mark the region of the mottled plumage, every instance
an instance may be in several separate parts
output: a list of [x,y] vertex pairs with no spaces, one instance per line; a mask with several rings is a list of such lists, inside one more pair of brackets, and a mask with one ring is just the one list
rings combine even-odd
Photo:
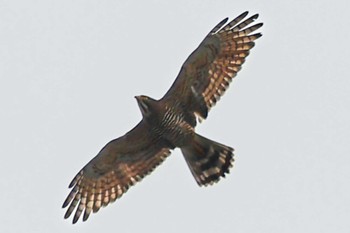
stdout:
[[234,160],[232,148],[203,137],[195,133],[195,127],[198,120],[206,119],[209,111],[220,98],[228,87],[233,77],[237,74],[253,46],[256,39],[261,37],[261,33],[251,34],[256,30],[261,27],[262,23],[249,26],[258,17],[257,13],[246,20],[247,11],[228,23],[226,18],[214,27],[197,48],[188,58],[183,65],[177,78],[163,98],[156,100],[146,96],[137,96],[136,98],[143,117],[139,124],[127,134],[108,143],[74,178],[68,187],[72,189],[62,207],[68,207],[64,218],[68,218],[74,211],[73,224],[83,215],[84,222],[92,212],[96,212],[103,206],[107,205],[123,195],[130,187],[152,171],[170,155],[170,150],[177,147],[181,149],[189,168],[197,183],[201,186],[215,183],[228,172]]

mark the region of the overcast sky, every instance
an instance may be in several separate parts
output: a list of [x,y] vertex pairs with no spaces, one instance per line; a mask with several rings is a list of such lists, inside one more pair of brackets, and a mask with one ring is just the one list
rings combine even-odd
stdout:
[[[0,232],[74,232],[78,229],[85,232],[199,232],[204,233],[225,232],[350,232],[350,199],[350,101],[349,42],[350,34],[349,1],[215,1],[203,0],[193,1],[177,0],[171,4],[164,1],[95,1],[12,1],[0,0],[0,164],[2,208],[0,212]],[[225,95],[210,113],[208,119],[198,127],[198,132],[207,137],[235,148],[235,165],[228,177],[212,187],[199,189],[179,150],[175,150],[169,158],[153,173],[128,191],[122,198],[90,217],[88,221],[72,225],[70,220],[63,220],[64,211],[61,206],[69,191],[67,186],[76,173],[110,140],[126,133],[140,120],[141,114],[133,96],[143,94],[158,98],[162,97],[174,80],[184,60],[195,49],[212,27],[225,17],[234,17],[246,10],[261,14],[257,22],[265,22],[261,30],[263,37],[259,39],[243,67]]]

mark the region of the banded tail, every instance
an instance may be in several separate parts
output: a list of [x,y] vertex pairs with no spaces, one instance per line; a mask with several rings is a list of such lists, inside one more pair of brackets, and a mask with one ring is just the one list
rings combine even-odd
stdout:
[[197,182],[199,186],[217,183],[221,177],[225,177],[225,173],[229,173],[229,169],[231,168],[234,161],[233,154],[233,148],[224,145],[195,134],[193,142],[191,145],[181,148],[183,154],[192,174]]

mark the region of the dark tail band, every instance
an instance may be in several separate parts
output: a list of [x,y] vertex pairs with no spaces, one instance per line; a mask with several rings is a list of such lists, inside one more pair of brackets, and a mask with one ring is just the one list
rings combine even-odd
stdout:
[[189,146],[181,148],[182,152],[189,167],[193,175],[197,182],[200,186],[204,185],[213,184],[219,181],[220,177],[225,177],[225,173],[229,173],[229,170],[232,165],[234,161],[233,154],[233,148],[224,145],[213,141],[196,134],[193,143]]

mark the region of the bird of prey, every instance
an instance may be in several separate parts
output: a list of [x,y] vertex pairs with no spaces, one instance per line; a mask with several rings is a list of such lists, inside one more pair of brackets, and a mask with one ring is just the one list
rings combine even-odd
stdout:
[[97,212],[102,206],[106,206],[120,197],[134,184],[150,173],[169,156],[173,148],[180,148],[192,174],[199,186],[207,186],[215,183],[228,172],[233,163],[233,148],[208,139],[196,133],[195,128],[197,122],[207,118],[209,111],[221,97],[243,64],[250,51],[254,46],[254,41],[263,35],[259,33],[252,33],[263,25],[263,23],[252,24],[258,17],[258,13],[247,18],[248,12],[244,12],[229,22],[227,17],[216,25],[187,59],[183,65],[175,81],[165,95],[159,101],[143,95],[135,97],[142,114],[142,120],[130,131],[124,135],[107,143],[101,150],[74,178],[68,187],[72,189],[63,204],[63,208],[68,208],[64,217],[67,218],[75,211],[72,223],[76,223],[83,212],[83,221],[87,220],[91,212]]

